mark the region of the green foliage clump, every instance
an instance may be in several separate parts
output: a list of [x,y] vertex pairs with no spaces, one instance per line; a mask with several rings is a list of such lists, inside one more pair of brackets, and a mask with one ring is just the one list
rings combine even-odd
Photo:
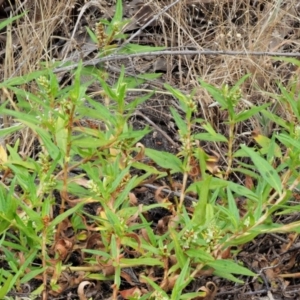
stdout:
[[[150,130],[135,130],[128,122],[138,106],[149,99],[151,94],[138,97],[129,103],[126,99],[128,87],[142,83],[126,75],[123,67],[117,83],[112,86],[105,80],[104,70],[92,70],[79,64],[74,73],[73,84],[61,88],[58,77],[51,68],[34,72],[23,77],[12,78],[0,84],[0,88],[8,90],[15,95],[16,103],[14,110],[8,101],[1,105],[0,114],[12,117],[14,121],[11,126],[0,130],[0,136],[4,137],[25,129],[33,135],[38,145],[29,155],[20,155],[21,141],[17,139],[11,144],[0,148],[1,171],[3,175],[0,187],[0,216],[1,252],[8,264],[0,269],[0,299],[4,298],[12,290],[16,291],[35,278],[42,283],[31,295],[38,295],[47,289],[59,294],[65,286],[62,277],[67,271],[78,272],[82,281],[108,281],[111,285],[114,300],[121,292],[121,279],[125,278],[124,269],[132,268],[140,271],[139,281],[145,286],[132,291],[131,299],[191,299],[207,295],[207,291],[186,292],[186,287],[196,278],[212,274],[243,284],[243,276],[257,276],[234,259],[243,245],[263,233],[278,232],[299,232],[299,221],[286,224],[275,223],[272,216],[288,214],[298,210],[299,206],[291,206],[289,201],[300,180],[298,170],[300,163],[299,102],[295,95],[295,85],[288,88],[279,85],[281,94],[275,99],[290,112],[291,120],[285,120],[271,112],[266,104],[239,111],[238,107],[242,99],[241,85],[250,75],[244,76],[233,87],[225,86],[219,89],[201,80],[201,84],[211,95],[221,109],[227,112],[228,133],[217,133],[211,123],[194,117],[198,106],[193,97],[165,84],[165,88],[177,99],[183,114],[171,106],[170,111],[178,129],[181,146],[180,152],[176,154],[144,148],[139,142]],[[156,203],[141,205],[132,190],[143,185],[147,179],[164,179],[171,187],[173,174],[181,173],[180,192],[163,198],[157,192]],[[242,145],[236,150],[236,125],[253,117],[277,124],[279,130],[270,137],[258,133],[254,135],[255,146]],[[115,17],[111,23],[103,22],[98,27],[102,56],[118,50],[111,42],[122,37],[118,26],[123,26],[120,2]],[[226,168],[218,167],[218,158],[207,154],[201,146],[202,141],[226,145]],[[156,225],[147,218],[147,212],[158,208],[168,210],[168,215]],[[97,101],[88,95],[87,88],[95,80],[101,88],[101,100]],[[79,252],[83,263],[79,266],[67,265],[69,255],[75,251]],[[232,181],[232,173],[245,177],[252,183],[246,185]],[[143,51],[138,45],[127,45],[123,52]],[[94,79],[82,85],[82,74],[88,74]],[[86,209],[88,205],[97,205],[97,211],[93,214]],[[192,206],[186,204],[190,192],[193,196]],[[159,281],[155,279],[154,270],[162,274]],[[202,132],[194,133],[195,125],[202,127]],[[238,206],[238,199],[243,199],[243,208]]]

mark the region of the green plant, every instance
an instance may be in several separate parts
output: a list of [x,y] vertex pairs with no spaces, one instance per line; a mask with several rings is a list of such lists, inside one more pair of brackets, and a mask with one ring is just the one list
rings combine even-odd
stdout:
[[[293,206],[288,202],[295,189],[299,187],[300,119],[296,82],[289,87],[279,86],[282,95],[272,95],[289,113],[290,119],[286,120],[272,112],[267,104],[240,111],[242,95],[241,86],[251,75],[245,75],[231,89],[227,84],[220,89],[201,80],[201,84],[228,115],[226,124],[228,132],[221,134],[208,121],[194,117],[197,105],[192,94],[188,95],[166,84],[165,88],[178,100],[182,114],[171,106],[170,111],[178,129],[181,145],[180,151],[176,154],[144,148],[139,142],[150,130],[134,130],[129,121],[136,108],[152,95],[140,96],[130,103],[126,98],[128,88],[137,87],[144,79],[155,78],[158,74],[147,74],[133,78],[126,75],[124,68],[120,68],[120,75],[115,85],[108,84],[106,70],[85,68],[80,63],[74,73],[73,84],[62,89],[57,75],[50,68],[0,82],[0,88],[10,90],[17,101],[10,99],[1,105],[0,114],[12,117],[16,124],[0,130],[1,138],[26,128],[35,137],[36,145],[25,154],[19,151],[24,141],[17,139],[5,148],[0,146],[0,165],[3,176],[0,182],[0,252],[8,264],[0,270],[0,299],[13,290],[17,291],[34,278],[41,282],[30,297],[45,294],[47,289],[55,296],[67,288],[74,288],[82,281],[104,281],[111,285],[112,298],[116,300],[119,295],[127,299],[201,299],[209,294],[204,288],[189,293],[187,288],[194,279],[212,274],[242,284],[244,276],[257,276],[236,259],[240,248],[260,234],[272,232],[299,232],[299,221],[283,225],[274,221],[274,216],[288,214],[299,209],[299,205]],[[122,2],[118,0],[115,15],[111,22],[101,21],[95,33],[88,31],[98,45],[100,57],[115,53],[129,53],[145,51],[146,47],[129,44],[120,49],[115,42],[126,37],[122,33]],[[237,150],[236,128],[239,123],[261,115],[278,125],[278,133],[268,137],[256,131],[253,137],[254,146],[241,145]],[[162,188],[155,193],[156,204],[143,204],[135,197],[134,189],[143,185],[147,179],[163,179],[170,191],[170,196],[162,195]],[[217,155],[207,154],[201,146],[202,141],[220,144],[227,148],[225,167],[220,166]],[[129,290],[122,287],[122,279],[134,285],[126,270],[133,270],[140,275],[138,280],[141,284]],[[86,92],[92,82],[98,82],[100,99],[96,101]],[[150,211],[161,208],[166,214],[156,223],[149,216]],[[69,265],[69,256],[76,253],[81,257],[80,266]],[[90,82],[82,84],[81,77],[87,74],[92,76]],[[193,203],[188,205],[187,193],[193,193]],[[244,178],[248,178],[253,184],[243,185]],[[233,174],[239,174],[239,183],[233,180]],[[193,132],[196,125],[202,129],[200,133]],[[180,182],[175,182],[174,176],[182,175]],[[179,193],[174,193],[175,186],[179,187]],[[89,206],[96,208],[92,213]]]
[[[144,152],[159,165],[168,170],[167,174],[182,173],[183,177],[181,192],[175,210],[181,230],[169,228],[173,242],[166,244],[175,246],[169,253],[175,253],[178,261],[176,266],[183,270],[185,263],[189,260],[189,281],[197,274],[201,274],[209,266],[213,268],[213,273],[231,280],[237,280],[231,273],[250,275],[250,271],[245,270],[226,258],[231,258],[230,248],[240,246],[252,240],[260,234],[274,232],[299,232],[299,221],[286,224],[273,223],[273,216],[288,214],[297,210],[299,206],[290,206],[289,201],[293,192],[299,185],[299,176],[297,171],[299,163],[299,135],[298,131],[299,111],[297,104],[294,99],[293,86],[290,93],[280,84],[282,93],[277,99],[282,105],[286,106],[293,119],[286,121],[266,110],[269,104],[254,107],[238,113],[237,107],[241,97],[239,86],[250,75],[246,75],[233,88],[225,87],[218,89],[202,81],[202,86],[207,89],[224,110],[228,111],[228,138],[215,132],[212,126],[203,120],[191,118],[196,106],[191,96],[187,96],[169,86],[165,86],[179,101],[182,109],[185,113],[185,119],[181,118],[175,109],[171,108],[172,115],[178,127],[182,145],[182,151],[176,155],[148,149]],[[282,132],[269,138],[259,134],[253,136],[258,145],[250,148],[243,144],[235,153],[232,148],[235,143],[235,125],[261,112],[272,121],[282,127]],[[199,146],[199,139],[228,144],[228,165],[224,173],[216,166],[217,159],[213,160]],[[199,196],[198,201],[194,206],[191,218],[182,210],[186,192],[194,192]],[[230,176],[232,172],[253,179],[252,186],[248,187],[232,182]],[[193,125],[199,123],[207,133],[192,134],[191,129]],[[241,208],[237,203],[241,197],[246,198]],[[194,182],[187,188],[187,178],[192,178]],[[206,169],[215,173],[215,177],[207,174]],[[245,162],[245,158],[250,158],[253,163]],[[193,262],[197,267],[193,269]]]
[[[19,124],[2,130],[2,136],[26,127],[31,129],[39,142],[38,160],[33,154],[25,159],[18,153],[20,141],[1,150],[2,168],[6,177],[1,183],[1,245],[3,253],[9,258],[9,268],[3,269],[1,275],[3,295],[13,288],[18,289],[33,278],[41,278],[42,284],[32,293],[38,295],[47,287],[58,294],[64,287],[61,277],[68,270],[75,272],[84,271],[85,280],[113,281],[112,290],[114,299],[120,294],[121,281],[125,268],[142,268],[146,275],[139,278],[148,288],[148,292],[136,288],[131,296],[138,295],[142,299],[188,299],[204,296],[206,292],[185,293],[185,288],[198,276],[213,274],[242,283],[235,275],[254,276],[252,272],[232,260],[231,248],[242,245],[264,232],[289,232],[298,230],[299,222],[282,225],[272,222],[272,215],[289,213],[294,207],[289,206],[287,201],[293,190],[299,183],[299,177],[294,166],[298,166],[299,148],[297,140],[297,127],[285,122],[285,131],[269,139],[260,135],[256,135],[257,145],[253,148],[242,145],[238,151],[227,151],[231,161],[223,173],[216,157],[205,154],[198,141],[208,140],[229,145],[235,143],[235,125],[259,112],[276,121],[272,114],[266,110],[267,105],[256,107],[240,113],[236,111],[240,95],[238,87],[246,77],[241,80],[233,89],[225,88],[219,90],[202,82],[204,86],[228,113],[229,138],[216,132],[212,125],[201,119],[194,118],[196,106],[192,95],[188,96],[166,84],[166,88],[178,99],[184,116],[172,107],[171,112],[177,126],[182,146],[178,155],[146,148],[136,143],[150,130],[134,131],[127,121],[137,106],[151,95],[141,97],[130,103],[126,102],[127,80],[123,70],[115,87],[110,87],[101,77],[95,76],[102,88],[102,97],[110,99],[103,104],[92,99],[86,93],[89,83],[81,84],[80,77],[85,70],[80,65],[75,72],[73,85],[60,89],[56,75],[49,70],[35,72],[26,78],[15,78],[0,84],[16,94],[19,111],[6,108],[7,102],[1,106],[0,113],[12,116]],[[182,173],[181,193],[172,200],[157,195],[157,203],[140,207],[132,191],[150,177],[165,178],[171,187],[174,173]],[[144,218],[149,210],[162,207],[170,213],[156,228]],[[76,267],[63,264],[75,247],[85,254],[85,265]],[[230,180],[231,171],[253,177],[253,187],[249,188]],[[185,203],[186,195],[191,191],[198,196],[192,207],[187,209]],[[88,213],[84,208],[88,203],[96,203],[101,206],[97,214]],[[159,284],[149,276],[151,269],[162,270],[162,276]],[[39,92],[33,93],[18,87],[30,83],[39,87]],[[194,124],[198,124],[207,132],[193,133]],[[238,197],[245,197],[242,211],[237,205]],[[71,239],[64,236],[66,228],[72,229],[73,235]],[[142,161],[145,156],[154,161],[156,165],[149,165]],[[59,200],[59,214],[54,213]],[[290,99],[283,89],[284,99]],[[86,247],[79,246],[86,240]],[[17,256],[20,250],[23,257]],[[268,145],[268,152],[263,151]]]

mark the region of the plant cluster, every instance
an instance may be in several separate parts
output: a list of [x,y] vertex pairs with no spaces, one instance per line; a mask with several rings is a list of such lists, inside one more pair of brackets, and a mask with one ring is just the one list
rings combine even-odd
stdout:
[[[210,122],[196,117],[197,105],[193,93],[187,95],[167,84],[163,86],[178,101],[182,114],[171,106],[170,110],[178,131],[181,148],[176,154],[146,148],[139,142],[151,129],[135,130],[129,121],[139,105],[148,100],[151,94],[143,95],[128,103],[126,96],[129,88],[137,88],[145,79],[154,78],[158,74],[147,74],[137,80],[126,75],[123,67],[116,85],[111,86],[106,80],[105,71],[86,68],[80,63],[73,73],[73,84],[62,87],[53,66],[2,82],[0,88],[12,96],[0,106],[0,114],[14,119],[9,127],[0,130],[0,137],[6,137],[21,130],[30,130],[36,141],[37,147],[28,155],[20,153],[20,139],[0,148],[0,156],[2,177],[0,183],[0,229],[1,239],[0,298],[9,299],[9,295],[23,290],[24,285],[35,280],[39,283],[30,296],[57,296],[69,288],[77,288],[81,299],[89,299],[84,293],[85,285],[109,284],[112,300],[121,296],[126,299],[208,299],[216,294],[218,287],[207,279],[207,284],[194,291],[188,289],[195,279],[217,276],[242,284],[245,278],[260,276],[236,259],[242,247],[260,234],[298,232],[300,222],[281,223],[275,221],[275,216],[283,216],[299,210],[299,205],[292,205],[290,201],[300,182],[298,169],[300,164],[300,112],[296,81],[287,88],[279,84],[280,93],[271,97],[289,113],[290,118],[285,120],[273,113],[268,103],[239,110],[239,104],[243,101],[242,84],[251,77],[247,74],[233,86],[224,85],[221,90],[199,79],[202,88],[209,92],[219,108],[227,114],[226,124],[229,131],[224,134],[218,133]],[[119,50],[113,42],[124,37],[120,32],[122,21],[122,2],[118,1],[116,13],[111,22],[102,22],[91,35],[99,47],[100,57]],[[270,137],[254,131],[252,143],[234,148],[237,125],[254,117],[276,125],[276,129]],[[165,185],[157,188],[154,204],[144,204],[134,192],[150,181],[154,183],[164,180]],[[226,146],[226,166],[218,165],[218,157],[204,152],[203,141]],[[87,92],[89,86],[95,81],[101,86],[101,100],[94,100]],[[146,50],[141,46],[130,44],[120,49],[120,53],[132,53]],[[157,222],[151,219],[150,212],[158,207],[167,213]],[[87,73],[92,79],[83,84],[81,79]],[[299,66],[299,61],[289,60]],[[173,179],[179,174],[180,181]],[[78,257],[77,265],[72,259]],[[202,132],[195,132],[196,126]],[[164,189],[171,191],[168,196]]]

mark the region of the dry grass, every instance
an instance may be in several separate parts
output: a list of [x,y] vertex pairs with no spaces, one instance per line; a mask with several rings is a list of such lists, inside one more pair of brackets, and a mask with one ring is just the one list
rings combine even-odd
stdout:
[[51,62],[53,55],[53,36],[59,31],[67,33],[67,29],[70,25],[70,14],[75,4],[75,0],[61,1],[50,0],[25,1],[17,0],[12,10],[13,14],[18,14],[27,11],[29,12],[18,22],[17,26],[14,26],[12,33],[7,38],[12,40],[12,49],[7,49],[6,56],[10,56],[13,58],[10,66],[4,65],[4,70],[6,77],[15,76],[21,76],[39,68],[42,61]]
[[[285,1],[285,5],[278,6],[281,1],[253,1],[253,5],[246,1],[207,1],[203,4],[199,4],[195,1],[182,0],[159,20],[159,27],[152,36],[162,45],[175,49],[185,49],[189,48],[219,50],[278,51],[298,52],[299,27],[298,18],[298,1]],[[67,40],[73,33],[74,23],[78,21],[78,9],[84,5],[73,0],[63,1],[47,1],[43,0],[33,1],[17,1],[11,12],[15,13],[29,10],[28,14],[13,28],[12,33],[7,35],[7,41],[12,40],[11,48],[7,47],[6,57],[14,57],[10,65],[4,64],[2,70],[8,76],[13,74],[22,75],[37,68],[41,61],[51,61],[55,54],[54,49],[59,46],[54,37],[60,36],[61,40]],[[254,74],[252,86],[256,83],[261,87],[271,88],[270,84],[271,80],[278,79],[286,76],[283,71],[284,67],[275,70],[269,58],[246,57],[242,58],[223,56],[221,57],[183,57],[167,58],[169,62],[173,58],[173,65],[177,64],[182,73],[178,74],[180,87],[188,86],[189,89],[194,85],[198,76],[210,82],[220,85],[226,83],[234,83],[243,74],[250,72]],[[92,1],[86,1],[85,8],[93,7],[95,11],[105,17],[111,16],[112,11],[109,7],[97,5]],[[151,1],[155,11],[161,10],[167,1]],[[171,63],[168,70],[168,76],[175,76],[171,71]],[[251,96],[251,90],[247,93]],[[170,82],[172,78],[168,78]]]
[[[164,33],[165,44],[171,48],[185,49],[190,48],[235,51],[258,51],[299,52],[299,46],[297,41],[299,37],[299,30],[297,5],[300,9],[297,1],[285,1],[285,5],[279,6],[280,1],[254,1],[250,6],[249,1],[212,1],[192,7],[186,3],[192,2],[187,0],[182,2],[166,15],[171,25],[166,26],[162,23],[162,28],[168,28]],[[274,81],[287,80],[294,70],[288,64],[281,64],[280,68],[269,57],[252,57],[210,56],[208,57],[177,57],[173,58],[173,64],[178,64],[179,88],[191,88],[197,86],[197,79],[200,77],[206,81],[220,86],[225,83],[234,84],[243,74],[253,73],[251,80],[246,87],[248,99],[255,103],[257,99],[257,87],[270,92],[276,92]],[[201,102],[208,104],[212,101],[208,98],[202,98]]]

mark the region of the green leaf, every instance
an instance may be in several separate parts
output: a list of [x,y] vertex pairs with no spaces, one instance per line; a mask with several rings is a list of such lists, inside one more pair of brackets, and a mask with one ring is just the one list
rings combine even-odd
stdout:
[[263,154],[268,154],[270,157],[271,148],[273,148],[273,151],[272,151],[276,157],[281,158],[282,156],[281,150],[280,148],[275,142],[273,138],[271,139],[258,133],[254,132],[252,135],[255,141],[262,147],[259,151]]
[[191,260],[187,259],[185,264],[182,269],[178,278],[177,279],[172,291],[171,298],[171,300],[179,300],[182,293],[182,291],[188,284],[192,279],[186,280],[187,275],[189,274],[190,261]]
[[66,151],[67,151],[68,137],[68,131],[66,121],[64,118],[60,117],[58,117],[58,118],[55,125],[55,139],[58,147],[61,151],[62,156],[65,157]]
[[174,88],[167,84],[164,84],[164,86],[168,91],[172,93],[173,96],[179,100],[181,108],[182,108],[185,113],[189,110],[188,109],[186,102],[187,102],[187,98],[188,96],[184,94],[180,91]]
[[287,147],[289,148],[289,147],[293,146],[298,150],[300,150],[300,141],[298,141],[294,139],[290,136],[286,134],[280,134],[275,137],[283,144]]
[[91,273],[93,274],[87,274],[86,277],[87,278],[89,279],[102,281],[113,280],[114,278],[114,276],[106,276],[102,274],[96,273],[97,274]]
[[117,288],[118,290],[121,284],[121,267],[119,263],[116,264],[113,264],[114,268],[115,266],[114,284]]
[[188,128],[186,123],[181,117],[177,111],[178,110],[176,110],[172,107],[170,107],[171,112],[177,126],[181,133],[182,134],[184,135],[188,133]]
[[163,262],[159,259],[153,258],[142,258],[143,257],[139,258],[133,259],[122,258],[118,261],[120,261],[120,266],[123,268],[128,267],[145,266],[163,266]]
[[230,92],[233,94],[234,92],[235,94],[235,91],[239,89],[242,84],[247,80],[245,79],[247,79],[252,75],[249,73],[245,75],[237,81],[233,87],[232,87]]
[[150,245],[152,245],[157,249],[158,249],[157,245],[157,241],[156,236],[152,229],[149,222],[148,224],[147,221],[143,215],[144,214],[140,214],[139,217],[141,218],[142,224],[143,224],[145,229],[147,232],[148,237],[150,242]]
[[249,109],[250,110],[245,110],[237,114],[238,115],[234,118],[235,122],[241,122],[250,118],[254,115],[261,111],[267,107],[271,105],[269,104],[265,104],[261,106],[255,106]]
[[207,168],[207,164],[206,163],[208,160],[208,156],[206,152],[200,147],[196,147],[195,152],[195,157],[198,159],[200,167],[200,172],[204,180],[208,175],[206,172]]
[[25,15],[25,13],[23,13],[19,15],[14,17],[10,17],[6,19],[3,20],[5,21],[1,21],[0,24],[0,30],[2,29],[14,21],[17,20]]
[[[148,277],[143,275],[141,275],[141,279],[142,277],[143,281],[145,281],[152,287],[154,291],[159,292],[159,293],[161,297],[161,299],[169,299],[169,298],[165,291],[158,285],[152,280]],[[149,299],[154,299],[152,298],[146,298]]]
[[43,142],[46,149],[53,160],[57,159],[58,156],[60,156],[60,151],[56,145],[55,145],[51,139],[50,135],[47,131],[40,127],[39,127],[32,122],[32,118],[27,118],[23,116],[22,118],[22,122],[36,132]]
[[97,78],[105,92],[108,97],[113,100],[118,101],[118,96],[116,92],[101,78],[99,77]]
[[124,246],[128,246],[134,249],[142,248],[143,249],[155,256],[159,256],[162,254],[157,246],[157,243],[152,244],[156,246],[153,246],[144,241],[142,241],[142,244],[138,244],[137,241],[131,238],[125,237],[122,238],[122,243]]
[[129,43],[120,50],[119,53],[126,54],[131,54],[149,52],[160,51],[165,50],[166,47],[157,47],[144,45],[132,44]]
[[271,140],[270,141],[269,152],[268,150],[266,158],[269,163],[274,162],[275,157],[283,158],[282,157],[282,155],[280,147],[276,144],[275,139],[275,135],[273,135]]
[[114,117],[112,113],[102,104],[95,101],[89,98],[87,99],[88,103],[94,108],[89,108],[84,106],[80,107],[77,108],[77,112],[81,114],[80,115],[85,117],[89,117],[96,120],[102,120],[109,123],[114,124]]
[[299,67],[300,67],[300,60],[296,58],[286,57],[279,57],[281,56],[275,57],[276,56],[270,58],[273,59],[273,60],[282,62],[282,61],[290,63]]
[[226,109],[228,106],[228,104],[221,91],[217,88],[212,85],[209,84],[205,82],[200,79],[199,81],[202,86],[203,87],[207,90],[214,99],[220,104],[222,109]]
[[[9,159],[5,165],[10,167],[13,168],[13,166],[14,166],[23,167],[18,169],[21,171],[22,168],[29,170],[37,171],[38,169],[38,165],[34,162],[19,160],[13,160]],[[26,174],[27,177],[28,173],[24,170],[23,176],[24,175]],[[12,149],[8,147],[10,146],[8,144],[7,147],[9,149]]]
[[205,226],[210,226],[208,225],[212,222],[214,222],[215,218],[215,212],[214,210],[215,204],[207,203],[205,213]]
[[[131,102],[127,104],[126,105],[126,110],[130,110],[128,111],[135,110],[138,106],[139,105],[140,105],[150,98],[155,92],[154,92],[147,94],[143,96],[136,98]],[[136,77],[135,80],[136,82]]]
[[113,234],[111,236],[110,244],[111,254],[113,259],[117,260],[118,258],[119,253],[116,240],[116,236],[117,235]]
[[10,134],[15,132],[16,131],[20,130],[25,126],[21,124],[16,124],[12,126],[6,128],[0,129],[0,137],[4,137]]
[[[8,221],[12,220],[16,212],[18,206],[18,202],[11,193],[6,192],[6,191],[3,186],[0,186],[0,219],[2,213]],[[15,187],[15,181],[13,181],[10,186],[10,189]],[[1,227],[2,223],[0,221],[0,229]]]
[[240,284],[244,284],[244,281],[237,278],[230,273],[225,272],[227,271],[221,270],[217,270],[219,271],[214,271],[213,274],[219,277],[221,277]]
[[23,76],[17,77],[13,77],[4,81],[5,82],[0,83],[0,88],[6,87],[8,88],[11,86],[18,85],[22,85],[28,83],[34,79],[44,75],[46,76],[48,74],[48,70],[40,70],[42,71],[37,71],[27,74]]
[[77,104],[82,102],[82,98],[86,97],[85,96],[85,93],[87,89],[87,88],[90,84],[90,82],[84,83],[83,84],[81,79],[83,67],[82,62],[81,60],[78,64],[77,68],[74,73],[74,82],[72,86],[72,89],[69,90],[69,98],[71,101],[73,105],[77,105]]
[[[58,96],[60,94],[61,96],[64,92],[63,88],[60,87],[58,76],[51,71],[53,70],[49,71],[49,82],[50,86],[51,94],[53,98]],[[42,97],[42,101],[43,103],[43,99]]]
[[197,191],[199,199],[197,203],[196,204],[192,219],[193,224],[200,226],[205,224],[207,220],[206,219],[206,211],[208,200],[210,184],[211,182],[212,176],[207,176],[204,180],[199,182],[196,186]]
[[[5,295],[6,297],[8,293],[11,289],[14,283],[12,283],[13,277],[12,273],[11,275],[10,273],[9,276],[4,280],[4,284],[1,286],[0,293],[0,299],[5,299]],[[1,269],[0,271],[2,271]]]
[[181,295],[179,299],[182,300],[198,299],[198,297],[205,298],[205,296],[208,294],[205,292],[194,292],[190,293],[186,293],[182,295]]
[[169,228],[170,235],[174,243],[174,248],[176,256],[176,257],[178,260],[178,261],[180,268],[183,268],[186,263],[187,259],[188,260],[183,251],[183,249],[179,241],[178,233],[174,230],[171,228]]
[[217,270],[226,270],[226,272],[234,274],[249,276],[255,276],[257,275],[248,269],[230,260],[225,260],[219,259],[221,260],[216,260],[212,262],[208,262],[208,265],[213,268]]
[[111,22],[112,25],[118,24],[118,23],[122,22],[123,16],[123,7],[122,0],[117,0],[117,2],[115,8],[115,13],[113,18]]
[[182,172],[182,163],[180,159],[174,155],[170,153],[162,151],[158,151],[153,149],[146,149],[145,152],[146,156],[153,160],[156,163],[161,167],[165,169],[169,169],[175,173]]
[[279,85],[278,83],[281,92],[283,101],[289,102],[288,103],[289,105],[292,109],[293,113],[296,117],[299,121],[300,119],[298,107],[298,101],[295,101],[295,93],[294,93],[291,91],[287,91],[287,90],[279,81]]
[[27,122],[31,124],[38,124],[40,121],[35,118],[31,115],[24,113],[8,109],[7,109],[2,105],[0,108],[0,114],[5,115],[10,115],[18,119],[22,122]]
[[209,261],[214,261],[214,258],[208,253],[204,250],[200,249],[193,249],[191,248],[185,251],[187,255],[191,258],[196,258],[200,260],[201,262],[206,263]]
[[227,138],[220,134],[216,133],[213,135],[210,133],[199,133],[195,135],[194,138],[200,140],[200,141],[204,141],[221,142],[227,142]]
[[216,135],[217,134],[213,127],[212,126],[209,122],[204,122],[201,124],[204,129],[209,133],[212,135]]
[[275,169],[269,164],[266,160],[259,156],[260,155],[250,148],[245,146],[246,145],[241,145],[241,148],[249,155],[257,169],[257,170],[268,184],[272,187],[281,195],[282,191],[282,185],[281,180]]
[[243,149],[239,149],[236,151],[235,152],[233,156],[234,157],[248,157],[249,156]]
[[97,250],[91,249],[82,249],[82,252],[88,253],[94,255],[98,255],[96,256],[102,257],[108,259],[112,258],[110,257],[112,256],[108,253],[104,251]]
[[288,122],[276,115],[267,110],[262,110],[261,113],[266,117],[280,126],[288,130],[290,129],[290,124],[289,126]]
[[[258,201],[259,197],[258,195],[257,195],[249,189],[241,185],[235,183],[231,181],[227,181],[228,187],[233,191],[239,195],[242,196],[247,197],[247,198],[252,200],[256,202]],[[222,179],[218,179],[216,180],[223,181]]]
[[248,232],[250,231],[243,233],[243,235],[236,238],[227,243],[224,244],[227,246],[234,246],[243,245],[247,243],[248,242],[253,241],[256,236],[260,234],[261,233],[256,231],[254,232]]
[[11,289],[16,282],[23,274],[27,268],[29,264],[31,264],[36,257],[38,250],[36,249],[32,250],[31,249],[31,253],[29,253],[28,257],[27,255],[24,257],[24,261],[20,266],[17,273],[16,273],[11,281],[9,286],[9,290]]
[[[241,168],[232,168],[232,172],[239,172],[243,174],[248,175],[254,179],[259,179],[260,177],[260,175],[250,170],[240,167]],[[246,156],[248,156],[247,154]]]
[[54,229],[54,227],[63,221],[69,216],[72,215],[78,211],[84,205],[83,201],[82,203],[79,203],[75,206],[67,210],[63,213],[59,215],[48,225],[49,231]]
[[73,137],[76,138],[72,141],[72,145],[75,146],[84,148],[95,149],[99,147],[105,146],[105,145],[110,143],[110,141],[108,140],[102,140],[90,137],[84,138]]
[[231,188],[227,188],[227,189],[228,207],[231,214],[232,215],[234,220],[235,226],[237,229],[240,219],[239,210],[236,204],[236,202],[234,198],[230,189]]
[[48,132],[47,132],[41,128],[35,126],[31,126],[33,130],[35,130],[43,142],[43,143],[49,154],[52,159],[55,160],[62,155],[61,154],[61,153],[57,146],[54,144]]
[[45,268],[40,268],[33,270],[30,271],[25,275],[21,278],[20,283],[24,284],[25,283],[36,277],[38,275],[44,272],[46,272],[46,271],[48,267],[43,267]]
[[85,30],[86,29],[88,33],[90,38],[92,39],[93,43],[97,44],[98,42],[97,36],[95,34],[89,27],[85,26]]
[[[128,198],[128,196],[131,190],[135,188],[135,181],[137,177],[136,176],[132,178],[131,178],[129,182],[127,182],[125,187],[123,191],[121,193],[120,191],[116,200],[115,199],[114,208],[117,210]],[[130,174],[129,173],[126,169],[127,173],[126,171],[127,174],[124,173],[124,175]],[[125,176],[121,176],[124,178],[125,178]],[[119,186],[121,186],[120,184]]]
[[203,128],[207,131],[207,134],[205,133],[201,133],[196,135],[195,137],[204,140],[205,135],[207,135],[208,135],[208,139],[210,137],[209,141],[215,141],[228,142],[227,138],[222,135],[217,133],[214,129],[211,124],[207,122],[204,122],[201,124]]
[[[213,177],[210,183],[210,187],[209,185],[210,190],[215,190],[217,189],[226,187],[228,184],[229,183],[225,181],[218,178]],[[191,184],[186,191],[187,192],[194,192],[198,193],[199,189],[201,189],[201,188],[203,184],[201,181],[198,181]],[[196,186],[200,185],[199,186],[199,187]]]
[[155,175],[155,174],[157,175],[161,175],[165,176],[166,174],[166,172],[162,172],[157,170],[155,167],[151,166],[149,166],[145,164],[138,162],[136,162],[132,164],[133,167],[139,170],[143,170],[147,172],[148,172],[149,176],[150,174]]

